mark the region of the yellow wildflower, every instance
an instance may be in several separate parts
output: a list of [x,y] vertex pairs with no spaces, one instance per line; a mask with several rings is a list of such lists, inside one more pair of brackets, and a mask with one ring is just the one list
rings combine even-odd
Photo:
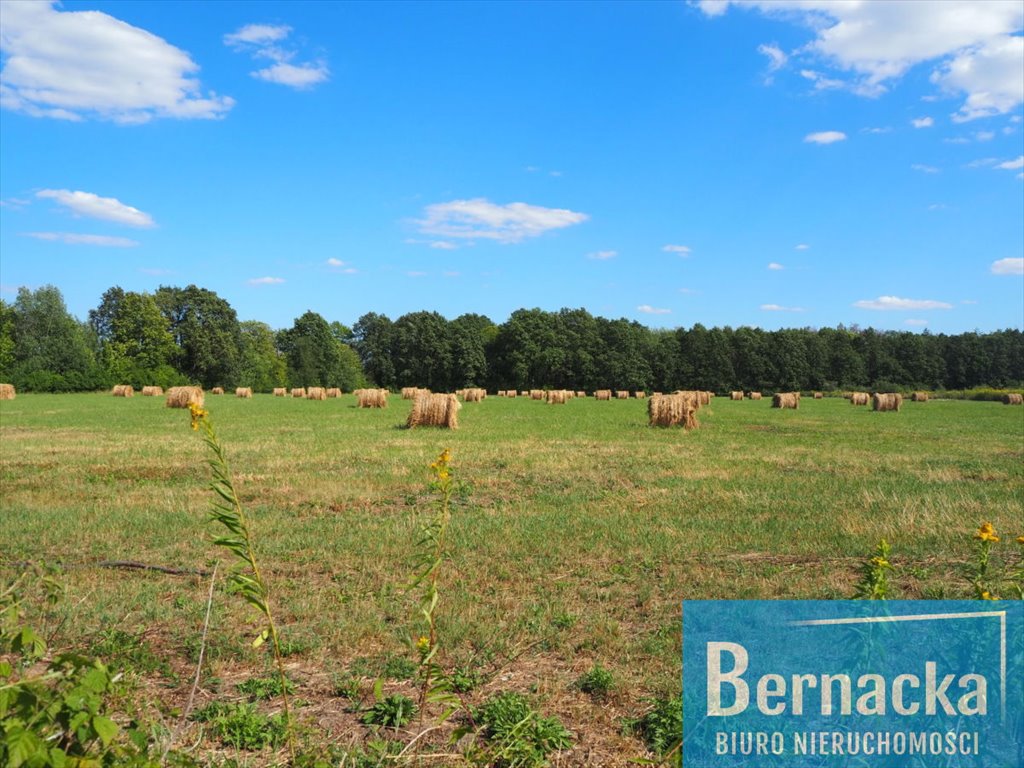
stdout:
[[1024,536],[1021,536],[1017,537],[1016,542],[1019,544],[1024,545]]
[[208,416],[208,411],[203,408],[198,403],[190,403],[189,407],[191,418],[191,427],[193,431],[197,431],[201,423],[205,421]]
[[998,601],[1000,598],[991,595],[989,591],[986,590],[982,592],[981,597],[982,600],[991,601]]
[[421,636],[416,643],[416,648],[418,652],[422,655],[426,655],[429,651],[431,645],[429,637],[425,636]]
[[985,522],[980,527],[974,538],[981,540],[983,542],[996,542],[1000,541],[999,537],[995,534],[994,526],[989,522]]

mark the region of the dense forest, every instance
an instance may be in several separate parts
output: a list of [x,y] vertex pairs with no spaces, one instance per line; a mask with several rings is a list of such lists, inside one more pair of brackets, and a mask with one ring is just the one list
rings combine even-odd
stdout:
[[276,330],[257,320],[240,321],[228,302],[211,291],[191,285],[184,288],[162,286],[151,294],[108,289],[84,322],[71,316],[57,287],[22,288],[13,302],[0,301],[0,379],[24,391],[51,392],[99,390],[116,383],[168,386],[181,383],[228,387],[247,386],[266,392],[277,386],[335,386],[347,391],[369,383],[388,388],[419,386],[442,392],[475,385],[495,389],[565,388],[591,391],[598,388],[655,390],[700,389],[722,392],[730,390],[941,389],[1021,386],[1024,381],[1024,334],[1019,329],[952,335],[845,328],[763,330],[749,327],[651,329],[634,321],[596,317],[582,309],[518,309],[502,325],[474,313],[450,320],[430,310],[408,313],[395,320],[370,312],[349,327],[310,311],[295,319],[290,328]]

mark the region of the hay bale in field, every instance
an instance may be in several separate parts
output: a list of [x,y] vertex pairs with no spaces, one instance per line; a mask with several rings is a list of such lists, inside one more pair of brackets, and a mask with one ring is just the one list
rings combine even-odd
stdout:
[[714,397],[714,393],[709,391],[698,391],[698,401],[700,405],[710,405],[710,400]]
[[415,398],[417,391],[417,387],[402,387],[400,391],[402,400],[411,400]]
[[317,400],[321,401],[327,399],[327,390],[322,387],[308,387],[307,392],[306,399],[311,400]]
[[161,386],[144,386],[141,391],[142,396],[162,396],[164,392]]
[[517,396],[517,391],[513,390],[510,390],[506,391],[506,397],[511,399],[515,399]]
[[615,395],[616,399],[622,400],[629,399],[629,391],[623,390],[616,390]]
[[875,393],[872,398],[872,411],[900,411],[903,399],[902,395],[898,393]]
[[504,390],[498,390],[497,393],[497,397],[501,397],[502,398],[506,396],[506,391]]
[[467,388],[463,394],[463,400],[466,402],[482,402],[486,397],[486,391],[481,388]]
[[652,395],[648,402],[649,426],[656,426],[665,427],[680,426],[687,430],[696,429],[699,425],[696,415],[699,405],[699,398],[695,397],[693,392],[681,392],[673,395]]
[[1008,393],[1003,395],[1002,399],[1002,403],[1008,405],[1020,405],[1024,404],[1024,395],[1017,393]]
[[741,391],[730,391],[730,400],[735,401],[744,400],[744,393]]
[[[210,391],[210,395],[223,395],[225,390],[221,387],[213,387]],[[237,388],[236,393],[237,395]]]
[[644,391],[636,391],[635,394],[635,398],[638,399],[645,399],[646,397],[646,392]]
[[850,395],[850,400],[851,404],[856,406],[861,405],[866,405],[869,403],[870,397],[868,393],[864,392],[852,392]]
[[552,390],[547,392],[546,401],[549,404],[565,404],[567,401],[569,393],[564,390]]
[[588,396],[587,395],[585,391],[576,391],[575,395],[577,399],[578,398],[585,398]]
[[822,392],[813,392],[812,395],[813,399],[823,399],[824,396]]
[[287,396],[288,392],[287,388],[281,387],[273,388],[273,396],[278,397],[283,397]]
[[414,399],[412,409],[407,420],[407,427],[412,428],[422,426],[435,426],[454,430],[458,428],[457,412],[462,407],[455,394],[443,394],[421,393]]
[[326,398],[340,398],[342,395],[342,390],[336,387],[326,388]]
[[929,399],[929,394],[926,392],[913,392],[911,396],[911,402],[927,402]]
[[251,399],[253,396],[252,388],[248,387],[238,387],[235,391],[236,397],[246,399]]
[[773,395],[772,408],[785,408],[798,409],[800,400],[800,392],[790,392],[788,393],[777,393]]
[[749,393],[749,400],[762,400],[762,393],[753,391]]
[[600,401],[605,400],[610,401],[612,398],[612,394],[611,390],[596,390],[594,394],[594,399]]
[[14,386],[8,383],[0,383],[0,400],[13,400],[16,396],[16,390]]
[[123,384],[113,386],[111,394],[116,397],[134,397],[134,389],[131,385]]
[[291,397],[296,398],[305,398],[306,394],[305,388],[291,388],[290,393]]
[[204,405],[205,397],[202,388],[197,386],[179,386],[168,389],[165,403],[166,407],[177,408],[186,408],[193,404],[200,406]]
[[546,395],[545,390],[539,389],[531,389],[528,394],[529,398],[532,400],[544,400]]
[[[387,400],[388,390],[384,389],[362,389],[356,391],[357,401],[358,408],[387,408]],[[424,395],[418,394],[417,398]]]

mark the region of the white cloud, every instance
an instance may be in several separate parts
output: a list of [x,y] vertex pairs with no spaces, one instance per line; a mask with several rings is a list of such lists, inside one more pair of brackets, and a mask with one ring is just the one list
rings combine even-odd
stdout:
[[[878,96],[913,67],[929,62],[934,68],[930,79],[942,90],[966,98],[953,120],[962,121],[1009,112],[1024,101],[1024,37],[1018,35],[1024,25],[1024,7],[1021,3],[996,0],[966,0],[865,2],[857,0],[744,0],[734,5],[799,23],[811,30],[815,39],[798,52],[801,56],[830,66],[845,82],[845,87],[862,96]],[[706,15],[717,16],[727,12],[728,1],[699,4]]]
[[781,264],[776,262],[772,262],[767,265],[768,270],[776,271],[780,271],[786,268]]
[[843,88],[845,85],[844,81],[836,79],[829,78],[814,70],[804,69],[800,71],[801,77],[810,81],[814,84],[815,90],[829,90]]
[[72,245],[90,245],[108,247],[137,247],[139,242],[125,237],[61,232],[30,232],[22,234],[29,237],[45,241],[61,242]]
[[285,282],[284,278],[266,276],[268,277],[253,278],[246,281],[250,285],[271,285],[280,284]]
[[920,327],[927,326],[929,321],[924,319],[905,319],[905,324],[909,326]]
[[688,256],[692,250],[690,247],[683,245],[667,244],[660,249],[664,252],[676,253],[684,257]]
[[918,129],[922,128],[931,127],[934,125],[934,119],[929,116],[924,116],[926,117],[912,119],[911,123],[913,127]]
[[1024,258],[1005,258],[993,262],[991,266],[991,273],[998,275],[1020,275],[1024,274]]
[[291,63],[297,54],[296,50],[278,45],[290,35],[292,28],[286,25],[248,24],[233,33],[224,35],[224,43],[236,51],[248,51],[253,59],[268,59],[275,62],[271,65],[251,72],[251,76],[265,81],[285,85],[299,90],[308,89],[329,79],[330,72],[326,62],[321,59],[314,62]]
[[804,250],[808,250],[810,247],[810,245],[803,243],[802,243],[795,246],[795,250],[803,251]]
[[445,250],[453,250],[458,248],[457,244],[447,241],[432,241],[429,245],[432,249]]
[[939,168],[930,165],[917,163],[910,165],[911,169],[924,173],[929,174],[934,174],[939,173]]
[[656,308],[650,305],[644,304],[637,307],[637,311],[646,314],[653,314],[657,315],[670,314],[672,310],[664,308]]
[[713,17],[721,15],[727,11],[730,0],[699,0],[698,4],[701,10],[707,15]]
[[944,138],[942,142],[949,144],[969,144],[970,140],[966,138],[962,137],[954,137],[950,138]]
[[326,260],[327,265],[335,268],[345,266],[346,262],[337,258],[331,257]]
[[765,44],[760,45],[757,50],[768,58],[768,67],[769,73],[775,72],[782,68],[786,63],[788,59],[786,53],[779,48],[775,43],[769,45]]
[[558,170],[551,170],[553,171],[549,171],[549,176],[558,178],[559,177],[563,176],[563,172]]
[[42,2],[4,2],[0,47],[5,61],[0,76],[0,107],[34,116],[76,121],[92,118],[127,123],[143,123],[155,118],[206,119],[223,117],[235,103],[233,99],[210,92],[204,95],[195,76],[200,67],[187,54],[156,35],[98,11],[61,11],[49,0]]
[[548,208],[519,202],[500,205],[483,198],[467,199],[429,205],[424,210],[424,217],[416,222],[421,233],[445,238],[462,239],[489,239],[504,243],[517,243],[527,238],[539,236],[550,231],[576,225],[590,218],[585,214],[565,209]]
[[330,74],[326,64],[322,62],[293,65],[286,62],[279,62],[270,67],[251,72],[252,76],[263,80],[301,89],[309,88],[328,79]]
[[587,254],[587,259],[598,260],[608,260],[614,258],[618,255],[616,251],[612,250],[607,250],[603,251],[594,252]]
[[246,44],[261,46],[280,41],[287,37],[293,29],[286,25],[249,24],[242,27],[236,32],[224,35],[224,43],[233,47],[242,46]]
[[998,162],[997,158],[990,158],[983,158],[977,159],[966,164],[964,167],[969,168],[974,168],[992,166]]
[[1020,155],[1016,159],[1000,163],[995,167],[999,169],[1014,170],[1024,168],[1024,155]]
[[806,310],[801,307],[789,307],[776,304],[760,304],[760,309],[764,311],[793,312],[802,312]]
[[846,140],[847,136],[845,133],[838,131],[824,131],[808,134],[804,139],[804,143],[814,143],[824,145]]
[[992,140],[995,136],[995,131],[976,131],[974,134],[976,140],[980,142],[984,142]]
[[870,134],[883,134],[890,133],[893,129],[890,127],[869,127],[862,129],[862,132]]
[[44,199],[52,199],[77,215],[115,222],[133,227],[148,228],[155,226],[155,223],[150,215],[125,204],[114,198],[105,198],[89,192],[45,189],[36,193],[36,197]]
[[860,300],[851,305],[857,308],[873,310],[916,310],[939,309],[951,309],[952,305],[942,301],[908,299],[891,296],[882,296],[872,300]]

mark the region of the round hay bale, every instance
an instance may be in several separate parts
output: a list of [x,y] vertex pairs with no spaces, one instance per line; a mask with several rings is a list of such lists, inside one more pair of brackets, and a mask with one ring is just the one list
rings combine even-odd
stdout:
[[463,400],[466,402],[482,402],[486,397],[486,391],[481,388],[469,388],[463,391]]
[[794,409],[799,409],[800,396],[800,392],[791,392],[787,393],[777,393],[773,395],[772,404],[771,408],[778,408],[783,409],[787,408]]
[[740,401],[744,399],[744,393],[741,391],[730,391],[730,400],[735,401]]
[[246,399],[251,399],[253,395],[252,389],[248,387],[238,387],[235,391],[236,397]]
[[165,403],[166,407],[177,408],[187,408],[193,404],[203,407],[205,399],[204,393],[201,387],[195,386],[180,386],[171,388],[167,391],[167,395]]
[[142,396],[162,396],[164,392],[161,386],[144,386],[141,391]]
[[852,392],[849,399],[852,405],[856,406],[869,404],[870,399],[869,393],[864,392]]
[[305,388],[292,388],[290,392],[292,398],[305,398],[306,394]]
[[387,400],[388,390],[384,389],[362,389],[356,391],[357,401],[358,408],[387,408]]
[[1024,396],[1020,393],[1008,393],[1003,396],[1002,400],[1003,404],[1010,405],[1020,405],[1024,404]]
[[455,394],[445,394],[419,393],[413,401],[413,405],[407,420],[407,428],[413,428],[423,426],[432,426],[456,430],[458,426],[457,412],[461,408],[461,404]]
[[342,390],[336,387],[326,388],[326,398],[340,398],[342,395]]
[[612,399],[612,394],[611,390],[596,390],[594,396],[595,400],[602,401],[606,400],[609,401]]
[[652,395],[648,400],[648,408],[649,426],[668,427],[678,426],[688,430],[696,428],[700,425],[696,417],[696,413],[699,407],[699,399],[691,392],[681,392],[670,395]]
[[6,401],[9,400],[14,400],[16,396],[16,389],[12,384],[6,383],[0,383],[0,400]]
[[902,404],[903,398],[901,394],[897,393],[875,393],[872,398],[872,411],[892,411],[899,412]]
[[911,402],[928,402],[929,398],[929,394],[926,392],[918,391],[912,393],[911,398]]
[[823,399],[824,396],[822,392],[813,392],[813,399]]
[[753,391],[749,393],[749,400],[762,400],[762,392],[755,392]]
[[[226,391],[221,387],[213,387],[210,391],[211,395],[223,395]],[[237,395],[237,388],[236,393]]]
[[287,388],[281,387],[273,388],[273,396],[278,397],[283,397],[287,396],[288,392]]
[[322,401],[327,399],[327,392],[325,388],[321,387],[308,387],[307,392],[306,399]]
[[548,404],[564,404],[567,402],[569,393],[564,390],[552,390],[547,392],[546,400]]
[[131,385],[123,384],[118,384],[113,387],[112,391],[112,395],[116,397],[134,397],[134,390]]

